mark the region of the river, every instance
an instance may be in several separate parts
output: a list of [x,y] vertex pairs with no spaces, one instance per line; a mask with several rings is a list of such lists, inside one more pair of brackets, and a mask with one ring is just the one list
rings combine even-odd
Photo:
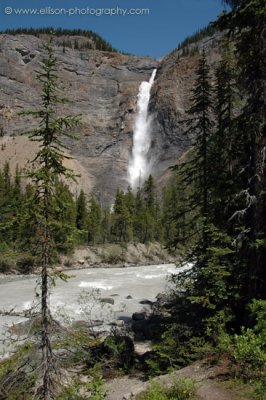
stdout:
[[[139,302],[145,299],[154,302],[158,293],[164,291],[169,284],[167,277],[173,273],[178,273],[174,264],[163,264],[165,265],[144,266],[121,268],[96,268],[68,271],[67,274],[71,276],[66,282],[57,279],[56,286],[52,288],[50,299],[50,306],[53,313],[60,319],[69,318],[72,320],[81,320],[86,318],[97,319],[112,320],[131,317],[132,313],[137,311],[141,311],[144,306]],[[31,307],[34,301],[38,301],[38,297],[36,300],[35,290],[37,283],[36,277],[24,277],[26,278],[0,283],[0,310],[7,310],[14,309],[17,311],[21,311]],[[0,334],[3,338],[3,332],[6,331],[8,325],[26,320],[21,317],[0,316]],[[99,303],[100,298],[111,300],[114,304]],[[187,267],[183,267],[180,271]]]

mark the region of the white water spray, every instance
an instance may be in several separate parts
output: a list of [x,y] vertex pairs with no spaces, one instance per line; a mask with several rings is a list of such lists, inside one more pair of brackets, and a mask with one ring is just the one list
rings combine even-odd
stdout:
[[129,161],[128,174],[128,180],[132,189],[136,189],[147,178],[150,171],[150,166],[147,158],[151,143],[151,137],[150,133],[151,119],[148,115],[148,109],[151,89],[154,82],[157,70],[155,68],[149,81],[150,82],[142,82],[139,89],[137,104],[137,110],[133,135],[133,144],[132,155]]

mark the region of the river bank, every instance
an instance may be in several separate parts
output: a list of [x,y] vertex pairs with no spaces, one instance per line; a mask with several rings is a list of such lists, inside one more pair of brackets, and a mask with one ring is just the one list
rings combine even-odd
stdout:
[[[54,265],[53,270],[58,271],[80,270],[87,268],[121,268],[143,266],[147,266],[159,264],[168,264],[176,263],[178,256],[177,254],[170,254],[168,250],[161,244],[157,242],[153,242],[145,244],[141,243],[117,244],[103,244],[92,246],[82,246],[75,249],[72,255],[60,255],[58,263]],[[17,267],[18,261],[23,256],[8,260],[10,263],[10,268],[0,271],[0,284],[14,280],[24,279],[25,276],[30,277],[34,277],[40,273],[40,267],[27,264],[27,257],[24,257],[25,261],[22,269]],[[29,264],[32,260],[30,257],[28,257]]]
[[152,265],[166,263],[174,263],[177,259],[177,254],[170,254],[168,250],[163,247],[159,242],[153,242],[145,244],[141,243],[115,244],[104,244],[77,248],[72,256],[63,257],[61,261],[65,267],[72,267],[76,265],[85,265],[88,267],[108,267],[112,266],[119,267],[125,267],[141,265]]

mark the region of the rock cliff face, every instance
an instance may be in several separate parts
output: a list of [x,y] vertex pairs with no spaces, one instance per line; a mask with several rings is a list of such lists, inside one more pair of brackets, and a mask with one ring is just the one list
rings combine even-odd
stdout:
[[153,115],[153,145],[151,151],[151,155],[154,165],[154,174],[158,180],[168,176],[167,170],[169,166],[174,165],[191,144],[191,139],[185,135],[185,121],[187,117],[186,112],[190,107],[190,101],[191,93],[195,80],[195,73],[198,65],[199,55],[204,47],[211,70],[213,71],[220,57],[219,48],[219,42],[221,35],[217,33],[212,37],[208,36],[198,42],[197,46],[199,53],[185,57],[181,56],[182,51],[174,50],[162,60],[159,66],[155,83],[153,87],[150,104],[150,111]]
[[[152,135],[152,147],[150,153],[154,166],[154,175],[159,179],[165,172],[169,166],[173,164],[187,147],[189,143],[181,136],[184,128],[181,122],[188,104],[188,96],[193,80],[197,57],[178,59],[178,52],[174,52],[160,61],[148,58],[129,56],[95,50],[76,50],[55,45],[55,53],[58,60],[60,81],[65,90],[65,95],[70,99],[71,103],[59,106],[59,113],[75,115],[81,113],[81,123],[77,129],[78,141],[70,141],[66,143],[73,160],[71,165],[81,175],[79,188],[84,185],[86,192],[93,191],[104,203],[110,202],[118,186],[122,188],[127,188],[127,167],[132,145],[134,119],[138,91],[141,81],[148,80],[154,68],[158,68],[157,78],[153,87],[149,111],[153,114]],[[17,162],[22,168],[37,148],[33,143],[28,143],[27,137],[18,137],[35,126],[37,122],[28,117],[19,116],[18,112],[28,109],[36,109],[40,101],[39,97],[40,91],[35,72],[42,57],[43,39],[28,35],[12,35],[1,34],[0,41],[0,123],[2,149],[0,163],[9,160],[13,169]]]

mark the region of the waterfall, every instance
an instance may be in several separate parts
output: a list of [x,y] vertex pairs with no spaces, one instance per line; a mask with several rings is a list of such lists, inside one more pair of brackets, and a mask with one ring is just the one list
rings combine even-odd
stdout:
[[128,181],[133,190],[140,186],[148,176],[150,172],[150,166],[148,160],[148,154],[151,144],[151,134],[150,130],[151,122],[151,118],[148,114],[148,109],[151,89],[154,82],[157,70],[155,68],[148,83],[145,81],[140,84],[137,100],[137,110],[135,120],[133,135],[133,143],[132,154],[129,161],[128,174]]

